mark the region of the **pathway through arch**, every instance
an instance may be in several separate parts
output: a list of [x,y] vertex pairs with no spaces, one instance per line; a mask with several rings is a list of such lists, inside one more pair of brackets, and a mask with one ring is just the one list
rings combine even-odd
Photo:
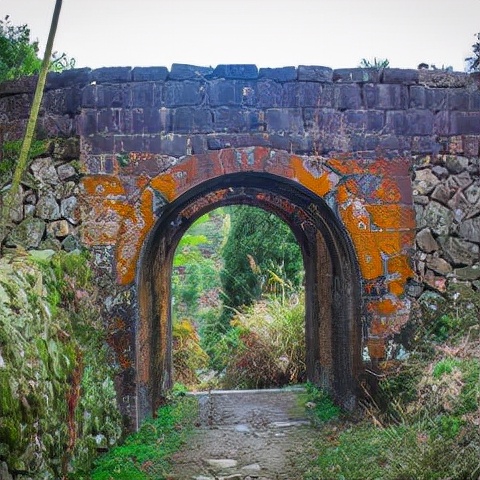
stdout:
[[280,480],[302,480],[305,467],[303,463],[307,453],[313,446],[314,431],[306,415],[305,405],[305,394],[301,388],[291,390],[277,389],[272,390],[224,391],[197,394],[200,408],[198,427],[193,435],[179,452],[172,459],[174,467],[168,480]]

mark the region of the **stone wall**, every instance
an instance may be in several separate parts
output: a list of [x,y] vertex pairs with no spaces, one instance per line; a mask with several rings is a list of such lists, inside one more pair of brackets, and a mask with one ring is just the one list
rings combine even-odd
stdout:
[[[81,222],[79,179],[79,143],[77,138],[65,139],[45,140],[43,143],[45,147],[44,152],[32,160],[24,177],[18,194],[22,200],[16,208],[10,210],[9,220],[10,224],[5,232],[4,244],[8,247],[20,245],[26,249],[47,249],[73,251],[80,247],[78,228]],[[5,173],[1,187],[7,186],[11,176]]]
[[[327,193],[324,166],[333,165],[328,181],[341,182],[349,193],[342,201],[352,212],[352,228],[363,228],[373,238],[382,238],[385,244],[376,244],[374,264],[380,266],[375,277],[395,284],[396,268],[411,271],[403,260],[406,245],[411,245],[414,271],[405,299],[404,278],[395,294],[405,304],[429,291],[444,292],[450,284],[459,283],[476,292],[479,287],[479,217],[480,95],[478,76],[437,71],[388,69],[333,69],[317,66],[258,69],[253,65],[223,65],[213,68],[174,64],[169,72],[165,67],[80,69],[49,75],[36,137],[54,140],[46,153],[33,161],[22,187],[23,209],[11,215],[13,229],[5,241],[7,245],[20,244],[27,248],[62,248],[70,251],[82,243],[91,249],[104,296],[110,337],[121,372],[118,389],[123,411],[132,419],[135,415],[135,322],[137,294],[134,284],[135,264],[142,245],[121,250],[118,245],[146,239],[161,207],[184,191],[186,185],[193,186],[225,170],[223,152],[229,159],[231,172],[255,169],[255,152],[263,158],[265,172],[284,170],[283,176],[308,187],[310,191]],[[32,78],[0,84],[0,142],[10,142],[23,136],[36,79]],[[369,323],[372,343],[379,337],[377,359],[384,353],[383,336],[400,330],[408,318],[408,308],[398,312],[398,323],[388,320],[393,301],[381,303],[385,311],[365,312],[376,320]],[[383,284],[364,276],[362,289],[388,296]],[[355,251],[366,271],[371,256],[368,252],[369,241]],[[378,205],[377,217],[357,218],[369,201]],[[400,202],[405,215],[389,215],[381,206]],[[412,190],[417,217],[416,243],[409,222],[412,205]],[[123,263],[134,258],[131,270],[118,281]],[[290,159],[274,166],[266,153],[272,151],[272,157]],[[391,270],[380,250],[397,265]],[[410,164],[413,184],[405,172]],[[379,188],[391,179],[391,187]],[[217,158],[216,167],[207,159]]]
[[415,157],[413,183],[417,230],[416,242],[417,250],[414,256],[416,272],[423,285],[415,290],[418,295],[423,288],[430,289],[444,293],[451,283],[461,283],[476,290],[480,290],[480,257],[479,252],[480,234],[480,165],[478,156],[470,158],[459,155],[430,155]]

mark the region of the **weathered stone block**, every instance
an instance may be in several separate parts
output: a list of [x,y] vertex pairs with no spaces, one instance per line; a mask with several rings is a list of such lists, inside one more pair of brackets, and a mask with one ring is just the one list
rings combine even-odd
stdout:
[[441,148],[437,141],[437,137],[434,135],[425,136],[427,135],[423,135],[421,136],[413,136],[412,141],[411,148],[412,154],[424,154],[431,153],[435,154],[439,152]]
[[457,174],[467,170],[468,164],[469,162],[467,158],[461,156],[451,155],[447,155],[445,158],[445,164],[447,169],[452,173]]
[[360,108],[362,104],[360,87],[355,84],[339,84],[334,86],[334,106],[339,109],[343,110],[350,109],[354,110]]
[[440,88],[428,88],[425,90],[426,98],[426,108],[435,111],[444,110],[448,108],[448,101],[449,93],[448,89]]
[[71,252],[77,250],[81,248],[81,246],[80,242],[76,236],[72,235],[67,235],[63,240],[61,243],[62,249],[68,252]]
[[96,91],[97,98],[96,102],[96,106],[100,108],[116,108],[131,107],[132,103],[132,94],[130,84],[116,84],[114,85],[106,84],[104,85],[98,85]]
[[154,106],[154,84],[150,82],[140,83],[131,85],[131,107],[139,107],[146,108]]
[[451,112],[450,116],[451,120],[451,124],[449,133],[455,135],[459,135],[478,134],[480,131],[480,112]]
[[103,67],[93,70],[91,73],[91,80],[99,84],[102,83],[124,83],[132,81],[132,71],[131,67]]
[[38,75],[35,75],[27,77],[22,77],[18,79],[14,80],[5,81],[0,83],[0,98],[4,96],[8,96],[26,93],[33,94],[35,90],[38,80]]
[[[284,93],[284,87],[282,84],[270,79],[265,79],[257,82],[256,89],[257,106],[260,108],[268,108],[281,107],[288,106],[288,100],[284,101],[286,96]],[[291,106],[296,106],[292,104]]]
[[228,65],[222,64],[216,67],[213,72],[212,77],[216,78],[235,79],[243,79],[252,80],[258,78],[258,69],[256,65],[252,64],[232,64]]
[[160,66],[158,67],[137,67],[133,68],[132,73],[132,78],[134,82],[157,81],[166,81],[168,74],[168,68]]
[[160,146],[159,153],[166,155],[170,155],[175,157],[179,157],[183,156],[187,154],[187,144],[188,136],[184,135],[169,134],[160,137]]
[[134,127],[134,133],[149,133],[170,132],[172,127],[171,126],[171,109],[145,108],[142,111],[142,119],[143,127],[142,131],[138,130]]
[[406,133],[412,135],[429,135],[433,134],[433,126],[434,116],[432,112],[425,110],[412,110],[414,109],[406,111],[405,119],[406,123]]
[[204,84],[200,82],[189,81],[179,82],[170,82],[170,81],[165,84],[165,106],[169,107],[180,106],[199,105],[204,98],[205,90]]
[[415,178],[412,185],[414,190],[413,193],[415,195],[426,195],[433,191],[436,186],[440,183],[440,180],[432,173],[430,169],[423,169],[415,171]]
[[174,133],[208,133],[213,131],[212,114],[209,110],[190,107],[180,107],[172,111],[172,129]]
[[363,93],[365,105],[368,108],[383,109],[406,109],[408,102],[408,91],[406,86],[399,85],[374,84],[376,85],[367,84],[363,86]]
[[314,82],[290,82],[283,85],[283,93],[282,106],[289,107],[314,107],[331,106],[333,103],[333,88],[331,85],[328,91],[323,89],[326,85]]
[[409,108],[426,108],[426,100],[427,96],[425,87],[418,85],[412,85],[409,90],[410,94],[410,99]]
[[452,111],[459,110],[468,110],[470,105],[470,94],[465,91],[460,91],[457,89],[449,89],[448,96],[448,109]]
[[60,221],[55,221],[47,224],[47,232],[48,234],[57,238],[62,238],[68,236],[72,232],[72,228],[70,224],[65,220],[58,220]]
[[463,138],[463,150],[465,155],[469,157],[480,157],[480,137],[477,135],[464,135]]
[[283,132],[286,133],[296,133],[303,132],[304,128],[303,121],[302,110],[298,108],[293,109],[270,109],[266,110],[265,118],[268,132],[275,133]]
[[179,64],[173,63],[168,78],[171,80],[177,80],[198,79],[202,79],[210,76],[213,72],[213,68],[209,67],[196,66],[192,65],[184,64]]
[[424,216],[425,224],[429,226],[433,232],[437,235],[448,235],[453,221],[453,214],[450,210],[439,203],[432,201],[427,206],[424,212]]
[[416,237],[416,242],[419,248],[423,251],[427,253],[431,253],[438,250],[439,246],[432,235],[429,228],[425,228],[418,233]]
[[57,172],[54,166],[53,159],[50,157],[43,157],[45,158],[40,158],[33,161],[30,167],[34,177],[39,183],[40,185],[44,185],[53,186],[58,185],[60,182]]
[[441,258],[437,257],[430,257],[432,258],[428,258],[426,263],[428,268],[429,268],[435,272],[440,274],[442,275],[446,275],[452,271],[452,268],[450,264],[445,260]]
[[384,128],[384,111],[360,110],[348,110],[343,113],[343,123],[346,125],[347,129],[360,130],[364,133],[377,132]]
[[125,116],[126,110],[118,108],[111,108],[98,111],[97,124],[97,129],[98,133],[118,133],[125,132]]
[[77,173],[74,167],[70,164],[64,164],[57,167],[57,174],[60,180],[64,181],[75,176]]
[[88,85],[83,89],[82,94],[81,106],[84,108],[94,108],[96,107],[97,97],[97,86],[95,85]]
[[[435,135],[448,135],[450,131],[450,112],[445,110],[444,111],[440,111],[434,115],[434,122],[433,127]],[[445,146],[444,150],[448,148],[448,139],[442,142]]]
[[[213,114],[215,131],[222,131],[239,132],[258,129],[260,125],[259,120],[259,112],[235,107],[222,107],[214,110]],[[264,127],[266,123],[262,122],[262,126]]]
[[402,110],[398,111],[386,111],[386,130],[387,132],[401,135],[406,134],[408,127],[406,123],[406,116],[405,111]]
[[65,70],[59,73],[55,72],[49,72],[47,75],[45,89],[48,90],[59,89],[72,86],[77,86],[81,87],[86,85],[91,82],[91,74],[92,70],[89,68],[79,68],[73,69]]
[[438,240],[442,248],[444,258],[456,265],[470,265],[479,258],[479,246],[474,243],[469,242],[460,238],[451,236],[440,236]]
[[323,128],[325,134],[330,133],[330,131],[338,131],[342,121],[342,113],[332,109],[322,109],[306,108],[304,111],[304,125],[307,130],[312,130],[316,132]]
[[80,210],[77,198],[75,196],[71,196],[62,200],[60,208],[61,212],[61,216],[66,219],[71,223],[75,225],[79,223],[80,219]]
[[310,81],[324,83],[331,83],[333,80],[333,70],[330,68],[322,66],[311,66],[299,65],[297,72],[297,79],[300,81]]
[[44,234],[46,226],[44,221],[39,218],[28,217],[14,228],[8,236],[6,240],[6,246],[15,246],[20,245],[27,249],[32,248],[36,248],[39,246]]
[[463,267],[461,268],[456,268],[454,271],[455,276],[459,279],[461,280],[465,280],[469,281],[476,280],[480,279],[480,264],[475,264],[475,265]]
[[468,110],[473,111],[480,111],[480,91],[475,91],[470,93],[470,102]]
[[419,82],[419,70],[413,69],[385,68],[387,69],[383,69],[382,76],[382,82],[387,84],[389,83],[396,84],[400,84],[410,85],[415,84]]
[[476,243],[480,243],[480,217],[476,217],[464,221],[460,225],[458,230],[459,236],[465,239]]
[[207,88],[210,105],[215,106],[241,105],[243,98],[243,85],[240,83],[234,80],[217,79],[208,83]]
[[333,72],[333,81],[340,83],[378,83],[380,80],[380,71],[375,68],[346,68],[344,69],[335,69]]
[[52,192],[49,191],[44,194],[40,196],[36,206],[36,215],[40,218],[46,220],[56,220],[61,217],[60,208],[57,202],[55,197]]
[[292,81],[296,80],[297,76],[297,71],[295,67],[291,66],[290,67],[272,68],[260,68],[259,71],[258,78],[260,79],[264,78],[273,80],[279,82],[283,82]]

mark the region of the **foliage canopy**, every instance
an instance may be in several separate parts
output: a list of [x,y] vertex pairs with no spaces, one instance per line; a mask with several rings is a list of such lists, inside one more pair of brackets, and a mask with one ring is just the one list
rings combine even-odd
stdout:
[[[17,26],[12,24],[8,15],[2,20],[0,20],[0,82],[8,80],[12,80],[22,76],[38,74],[42,65],[42,61],[39,57],[39,46],[37,40],[32,41],[30,37],[30,30],[27,25],[23,25]],[[51,60],[49,70],[58,72],[75,67],[75,60],[69,57],[64,53],[53,52]]]

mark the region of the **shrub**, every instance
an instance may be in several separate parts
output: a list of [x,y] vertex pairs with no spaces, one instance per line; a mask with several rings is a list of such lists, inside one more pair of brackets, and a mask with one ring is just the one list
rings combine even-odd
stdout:
[[276,299],[256,303],[244,313],[237,313],[232,322],[233,329],[224,339],[220,346],[226,367],[225,380],[225,387],[260,388],[279,386],[304,381],[306,373],[305,356],[304,304],[303,299],[294,305],[283,305]]
[[209,358],[200,345],[200,340],[196,330],[191,321],[187,319],[184,319],[173,323],[173,365],[175,380],[186,385],[193,385],[198,383],[197,371],[207,367]]

